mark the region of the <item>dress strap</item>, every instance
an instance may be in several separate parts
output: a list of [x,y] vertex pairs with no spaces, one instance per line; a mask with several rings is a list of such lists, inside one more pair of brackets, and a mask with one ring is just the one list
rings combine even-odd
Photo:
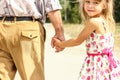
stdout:
[[102,22],[105,32],[107,32],[106,27],[104,22]]

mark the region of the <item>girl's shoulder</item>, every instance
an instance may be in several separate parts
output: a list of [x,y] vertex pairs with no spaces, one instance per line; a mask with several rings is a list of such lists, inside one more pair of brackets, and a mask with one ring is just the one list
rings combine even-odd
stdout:
[[102,20],[99,18],[91,18],[87,21],[86,22],[87,25],[92,25],[94,27],[98,27],[102,26]]
[[100,22],[104,19],[98,18],[91,18],[87,21],[94,24],[102,23]]

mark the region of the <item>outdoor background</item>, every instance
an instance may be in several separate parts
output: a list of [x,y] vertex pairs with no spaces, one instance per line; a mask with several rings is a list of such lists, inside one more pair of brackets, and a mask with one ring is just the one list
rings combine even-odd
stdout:
[[[54,30],[52,24],[50,24],[49,19],[47,19],[47,23],[45,24],[45,28],[47,33],[45,45],[45,80],[78,80],[79,72],[82,64],[86,55],[85,42],[82,44],[81,45],[69,48],[67,48],[63,51],[59,53],[55,53],[55,49],[54,49],[50,46],[51,38],[52,38],[54,34]],[[83,28],[84,26],[81,24],[81,20],[79,12],[79,4],[78,0],[60,0],[60,4],[61,3],[63,8],[62,11],[62,15],[64,26],[63,25],[66,39],[68,39],[72,37],[76,37],[80,32]],[[120,61],[120,0],[114,0],[115,4],[114,11],[114,18],[116,22],[116,30],[114,36],[115,40],[114,53],[118,58]],[[18,71],[17,74],[15,78],[15,80],[21,80]]]

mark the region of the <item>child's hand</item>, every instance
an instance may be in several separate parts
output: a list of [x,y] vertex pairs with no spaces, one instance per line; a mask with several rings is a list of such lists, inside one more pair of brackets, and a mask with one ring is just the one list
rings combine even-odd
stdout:
[[59,47],[59,44],[60,40],[54,37],[53,39],[54,43],[53,41],[54,48],[57,50],[54,52],[59,52],[59,49],[63,49]]
[[59,39],[55,38],[54,39],[54,45],[58,47],[60,47],[60,45],[61,41]]
[[63,48],[61,45],[62,42],[58,39],[56,38],[54,38],[54,45],[57,47],[55,48],[60,47],[58,48]]
[[65,49],[61,46],[62,42],[61,40],[54,37],[53,39],[53,43],[54,47],[56,50],[55,52],[59,52],[61,48],[61,51]]

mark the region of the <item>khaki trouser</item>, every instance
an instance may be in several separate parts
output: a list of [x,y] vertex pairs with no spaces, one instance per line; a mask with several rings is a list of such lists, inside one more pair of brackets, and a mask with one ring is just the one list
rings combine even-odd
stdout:
[[6,21],[8,22],[0,22],[0,80],[14,80],[15,74],[17,69],[22,79],[23,80],[44,80],[44,60],[43,62],[44,56],[44,30],[42,26],[39,22],[35,21],[36,22],[30,21],[26,21],[10,22]]

